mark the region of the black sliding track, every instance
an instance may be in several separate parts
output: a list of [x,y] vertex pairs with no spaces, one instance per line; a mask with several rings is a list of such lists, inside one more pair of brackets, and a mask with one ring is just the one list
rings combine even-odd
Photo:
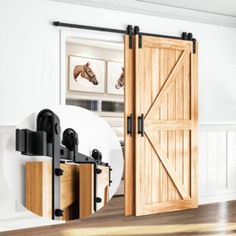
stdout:
[[[98,27],[94,26],[82,25],[67,23],[62,22],[58,21],[54,21],[53,24],[55,26],[60,27],[64,27],[81,29],[99,31],[108,32],[112,33],[125,34],[130,34],[130,29],[132,29],[132,25],[128,25],[127,30],[124,30],[109,28]],[[165,35],[148,33],[144,32],[139,32],[139,27],[137,26],[134,27],[134,32],[132,32],[132,34],[136,34],[137,33],[140,35],[157,37],[174,39],[181,40],[193,40],[191,39],[186,37],[186,39],[182,34],[180,37],[176,36]],[[136,33],[135,30],[135,29],[138,29]],[[182,33],[185,34],[187,33]],[[191,32],[190,34],[192,35]]]
[[156,34],[148,33],[144,32],[140,32],[139,28],[138,26],[134,26],[134,29],[132,25],[128,25],[126,30],[115,29],[111,28],[106,28],[94,26],[82,25],[67,23],[62,22],[58,21],[54,21],[53,24],[54,26],[59,27],[64,27],[82,29],[89,30],[106,32],[122,34],[128,34],[129,36],[129,48],[132,48],[132,35],[138,35],[139,37],[139,48],[142,48],[142,36],[148,36],[166,38],[180,40],[185,40],[192,41],[193,43],[193,53],[197,52],[196,51],[196,39],[194,38],[193,37],[192,33],[183,32],[181,36],[175,36]]
[[55,26],[65,27],[72,28],[84,29],[89,30],[100,31],[113,33],[126,34],[127,34],[127,30],[122,30],[110,28],[106,28],[93,26],[82,25],[66,23],[60,22],[58,21],[54,21],[53,24]]

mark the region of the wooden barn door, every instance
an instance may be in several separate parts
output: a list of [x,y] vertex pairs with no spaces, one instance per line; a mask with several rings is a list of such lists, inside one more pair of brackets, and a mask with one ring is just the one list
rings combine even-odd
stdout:
[[193,54],[193,45],[192,41],[187,41],[146,36],[142,36],[142,47],[139,49],[138,36],[135,36],[134,62],[135,72],[135,120],[136,124],[135,137],[135,176],[134,180],[135,184],[135,215],[141,215],[173,211],[197,207],[197,107],[197,53]]

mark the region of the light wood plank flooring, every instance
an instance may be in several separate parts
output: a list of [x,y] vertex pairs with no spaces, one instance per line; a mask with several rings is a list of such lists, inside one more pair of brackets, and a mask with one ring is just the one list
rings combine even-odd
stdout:
[[70,236],[105,235],[114,236],[123,235],[156,235],[160,236],[173,235],[189,236],[200,235],[208,236],[217,235],[236,235],[236,201],[232,201],[228,202],[205,205],[200,206],[198,209],[176,212],[137,217],[124,217],[124,197],[116,197],[111,200],[107,206],[89,218],[82,220],[71,221],[66,224],[36,228],[24,230],[13,231],[5,233],[0,233],[0,235],[4,235],[17,236],[21,235],[26,236],[38,235],[43,236]]

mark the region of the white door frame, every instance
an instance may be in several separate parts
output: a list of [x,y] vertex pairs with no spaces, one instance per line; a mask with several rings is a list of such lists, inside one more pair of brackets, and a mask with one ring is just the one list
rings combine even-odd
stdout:
[[60,29],[60,36],[59,40],[60,48],[60,69],[59,74],[60,78],[59,87],[60,88],[59,95],[59,101],[60,105],[65,105],[66,97],[66,78],[65,80],[66,72],[66,56],[65,58],[66,52],[66,42],[67,42],[69,38],[76,38],[92,40],[107,41],[117,43],[119,42],[122,43],[124,42],[124,37],[122,34],[118,34],[107,32],[103,32],[87,30],[77,29],[66,29],[62,28],[64,29]]

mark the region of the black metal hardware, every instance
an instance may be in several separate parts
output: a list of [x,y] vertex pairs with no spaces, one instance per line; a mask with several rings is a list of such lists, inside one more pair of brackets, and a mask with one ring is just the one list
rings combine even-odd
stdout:
[[62,176],[64,172],[64,170],[60,168],[56,168],[55,171],[55,175],[58,176]]
[[193,39],[193,34],[191,33],[183,32],[182,35],[182,39],[185,40],[192,41],[193,45],[193,52],[195,55],[196,51],[196,43],[197,41],[194,37]]
[[132,49],[132,46],[133,42],[132,44],[133,40],[132,36],[133,34],[133,29],[132,25],[128,25],[127,28],[127,33],[129,36],[129,49]]
[[188,33],[187,32],[183,32],[182,35],[182,39],[184,40],[188,40]]
[[138,115],[138,134],[141,134],[142,138],[144,135],[144,116],[142,113],[139,117]]
[[96,174],[98,174],[102,173],[102,170],[98,168],[96,170]]
[[[57,21],[56,21],[52,23],[54,24],[53,25],[57,27],[64,27],[75,28],[89,30],[99,31],[115,33],[124,34],[129,34],[128,31],[129,30],[122,30],[110,28],[106,28],[93,26],[82,25],[66,23],[61,22]],[[173,39],[182,40],[188,40],[187,38],[183,38],[183,35],[180,36],[182,37],[175,36],[165,35],[142,32],[139,32],[140,34],[141,35],[157,37]],[[184,33],[188,34],[185,32],[184,32]]]
[[192,33],[188,33],[188,40],[191,41],[192,41],[193,37],[193,34]]
[[111,186],[112,180],[111,179],[111,175],[112,169],[113,168],[109,167],[109,186]]
[[55,216],[58,217],[62,217],[64,214],[63,210],[59,209],[56,209],[55,212]]
[[139,26],[135,26],[134,29],[134,34],[138,35],[138,47],[141,48],[142,48],[142,33],[140,33],[140,31]]
[[193,52],[195,55],[196,51],[196,44],[197,40],[194,38],[192,39],[193,45]]
[[99,196],[98,198],[97,196],[96,201],[98,203],[102,202],[102,200]]
[[97,31],[100,31],[113,33],[126,34],[127,32],[126,30],[122,30],[110,28],[99,27],[95,26],[82,25],[66,23],[61,22],[57,21],[54,21],[53,24],[55,26],[74,28],[81,29]]
[[47,155],[52,157],[52,170],[53,168],[52,175],[52,219],[60,219],[55,213],[55,209],[60,209],[60,176],[56,176],[55,170],[60,168],[60,122],[58,116],[50,110],[46,109],[45,109],[40,112],[39,113],[37,117],[37,131],[45,131],[47,134]]
[[91,156],[93,157],[97,164],[101,164],[102,162],[102,154],[99,150],[95,149],[93,149],[92,152]]
[[39,112],[37,119],[37,132],[26,129],[16,129],[16,151],[20,151],[22,155],[27,155],[31,156],[35,155],[48,156],[52,157],[52,170],[53,168],[52,177],[52,219],[59,219],[63,215],[63,211],[60,208],[60,176],[62,176],[64,171],[60,167],[60,162],[68,161],[82,164],[89,163],[94,165],[94,211],[98,210],[96,206],[97,202],[97,174],[101,174],[101,170],[96,165],[101,165],[109,167],[109,186],[111,182],[110,175],[110,167],[108,163],[102,162],[102,154],[99,150],[95,149],[92,152],[92,157],[82,154],[78,152],[78,134],[74,130],[70,128],[66,129],[63,133],[63,137],[62,144],[65,146],[60,146],[60,131],[61,133],[60,125],[60,121],[56,114],[50,110],[46,109]]
[[131,112],[130,116],[127,117],[127,134],[130,134],[131,137],[133,133],[133,115]]
[[36,132],[26,129],[21,129],[23,130],[17,129],[16,130],[16,149],[17,151],[21,151],[22,154],[31,156],[36,155],[47,155],[46,147],[47,139],[47,135],[45,131],[36,131]]

